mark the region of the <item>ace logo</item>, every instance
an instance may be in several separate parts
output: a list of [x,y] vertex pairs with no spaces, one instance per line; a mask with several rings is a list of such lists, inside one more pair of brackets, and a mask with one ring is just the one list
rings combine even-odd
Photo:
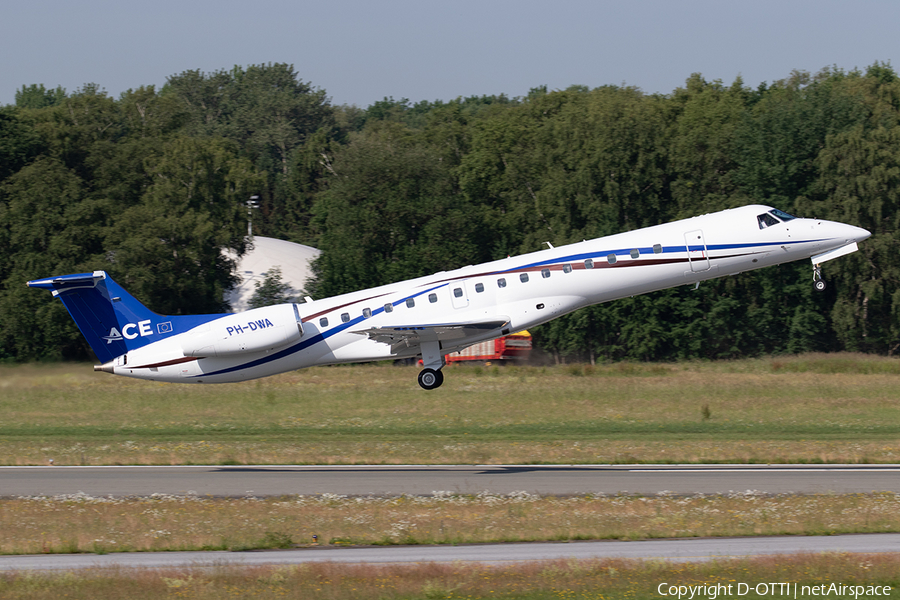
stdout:
[[125,339],[134,339],[140,336],[143,337],[153,335],[153,331],[150,326],[150,319],[136,323],[129,323],[122,327],[121,333],[116,327],[112,327],[108,335],[101,338],[107,341],[107,344]]

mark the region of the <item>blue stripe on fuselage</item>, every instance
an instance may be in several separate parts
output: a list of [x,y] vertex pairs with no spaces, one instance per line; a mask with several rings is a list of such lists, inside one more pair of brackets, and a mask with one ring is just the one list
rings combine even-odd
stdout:
[[[286,348],[271,355],[243,364],[212,372],[192,376],[192,378],[215,376],[262,365],[286,357],[310,347],[367,319],[363,316],[359,316],[345,323],[335,326],[327,331],[318,333],[307,340],[302,340],[293,346]],[[426,289],[393,302],[391,306],[397,306],[404,303],[410,298],[415,298],[450,284],[444,282],[443,284]],[[384,312],[384,306],[372,310],[373,317]]]
[[[633,247],[621,249],[589,252],[544,260],[496,272],[505,273],[515,272],[522,269],[537,267],[561,263],[579,261],[604,257],[610,254],[621,255],[629,255]],[[824,238],[815,240],[808,240],[754,243],[720,244],[704,246],[707,251],[720,250],[728,250],[761,247],[766,246],[777,246],[826,241]],[[662,248],[662,253],[683,253],[688,251],[687,246],[667,246]],[[642,256],[653,254],[653,247],[637,248]],[[705,249],[703,245],[690,246],[690,251],[697,251]]]

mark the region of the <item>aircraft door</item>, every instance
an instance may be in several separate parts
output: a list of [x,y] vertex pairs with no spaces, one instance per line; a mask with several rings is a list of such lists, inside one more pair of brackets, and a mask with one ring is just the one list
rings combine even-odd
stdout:
[[695,230],[684,234],[689,263],[693,272],[702,272],[710,269],[710,264],[706,245],[702,230]]
[[449,286],[453,307],[458,309],[467,307],[469,303],[466,282],[464,281],[458,281],[456,282],[451,282]]

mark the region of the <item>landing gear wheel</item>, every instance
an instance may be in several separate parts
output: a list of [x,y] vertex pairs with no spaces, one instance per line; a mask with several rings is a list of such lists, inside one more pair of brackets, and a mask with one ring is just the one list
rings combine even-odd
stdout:
[[428,368],[421,370],[418,376],[418,382],[421,387],[426,390],[431,390],[440,387],[443,382],[443,375],[441,371]]
[[813,274],[814,286],[815,290],[820,292],[824,291],[826,287],[826,283],[822,277],[821,268],[821,264],[816,264],[818,265],[814,265]]

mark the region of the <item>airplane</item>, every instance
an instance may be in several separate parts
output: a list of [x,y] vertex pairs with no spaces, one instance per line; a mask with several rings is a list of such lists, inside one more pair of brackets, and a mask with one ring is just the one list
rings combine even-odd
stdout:
[[417,381],[424,390],[437,389],[443,382],[444,355],[480,342],[533,327],[583,307],[687,284],[698,286],[702,281],[802,259],[812,259],[814,288],[823,291],[822,263],[859,250],[857,243],[871,236],[867,230],[838,222],[796,217],[765,205],[750,205],[572,244],[548,249],[324,299],[262,307],[239,313],[178,316],[159,315],[148,309],[102,271],[27,281],[29,287],[47,289],[62,301],[101,363],[93,370],[142,379],[190,383],[226,383],[264,377],[309,366],[421,357],[423,367]]

